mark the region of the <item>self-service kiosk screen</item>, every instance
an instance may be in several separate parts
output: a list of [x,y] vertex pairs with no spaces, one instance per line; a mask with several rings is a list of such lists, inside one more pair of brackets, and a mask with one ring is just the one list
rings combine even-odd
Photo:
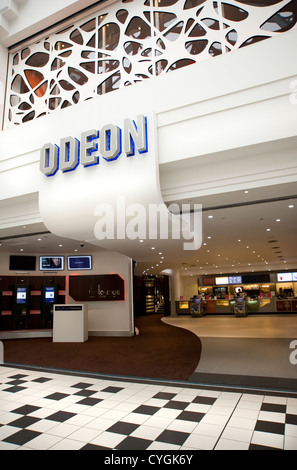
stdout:
[[55,271],[60,270],[64,270],[64,257],[62,256],[41,256],[40,259],[40,270],[42,271],[47,270],[51,270]]
[[19,287],[17,288],[16,297],[16,303],[19,304],[26,304],[27,300],[27,288],[25,287]]
[[55,299],[55,288],[53,287],[45,287],[45,303],[54,303]]
[[91,256],[86,255],[84,256],[69,256],[68,259],[68,270],[91,270],[92,268],[92,260]]

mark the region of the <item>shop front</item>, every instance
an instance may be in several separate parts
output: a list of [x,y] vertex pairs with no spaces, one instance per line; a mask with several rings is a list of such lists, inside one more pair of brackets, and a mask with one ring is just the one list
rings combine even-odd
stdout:
[[[236,301],[239,296],[243,297],[247,314],[292,313],[297,313],[297,273],[289,273],[262,273],[250,275],[242,275],[218,277],[210,276],[198,279],[197,286],[198,296],[204,304],[204,313],[210,315],[226,315],[235,314],[236,310]],[[176,311],[177,315],[190,315],[193,299],[185,299],[183,298],[176,302]]]

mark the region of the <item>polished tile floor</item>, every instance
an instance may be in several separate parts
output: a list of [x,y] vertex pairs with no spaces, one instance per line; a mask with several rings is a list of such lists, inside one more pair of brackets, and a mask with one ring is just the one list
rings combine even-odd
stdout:
[[251,386],[253,385],[272,388],[283,387],[288,387],[297,391],[297,365],[290,359],[297,337],[297,314],[264,314],[262,315],[251,315],[241,318],[230,315],[207,315],[201,318],[193,318],[189,316],[163,317],[162,321],[173,326],[188,329],[198,336],[201,342],[201,356],[191,380],[197,382],[238,384]]
[[111,450],[182,451],[190,453],[196,450],[249,450],[274,449],[297,450],[297,394],[284,392],[272,392],[248,389],[244,390],[202,386],[196,384],[132,379],[71,374],[48,370],[21,368],[2,365],[0,369],[0,450]]

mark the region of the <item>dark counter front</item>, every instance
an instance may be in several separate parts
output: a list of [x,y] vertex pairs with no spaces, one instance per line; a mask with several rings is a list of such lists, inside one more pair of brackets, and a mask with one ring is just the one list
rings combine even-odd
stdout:
[[276,311],[281,313],[282,312],[297,312],[297,300],[295,299],[284,299],[282,300],[277,300],[276,303]]
[[179,315],[190,315],[191,313],[191,301],[176,301],[176,314]]

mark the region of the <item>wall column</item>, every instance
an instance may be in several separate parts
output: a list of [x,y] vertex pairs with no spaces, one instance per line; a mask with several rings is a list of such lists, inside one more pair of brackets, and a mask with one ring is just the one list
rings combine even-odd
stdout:
[[171,316],[176,316],[176,307],[175,302],[180,299],[181,291],[180,275],[178,270],[170,270],[170,279],[171,299]]

